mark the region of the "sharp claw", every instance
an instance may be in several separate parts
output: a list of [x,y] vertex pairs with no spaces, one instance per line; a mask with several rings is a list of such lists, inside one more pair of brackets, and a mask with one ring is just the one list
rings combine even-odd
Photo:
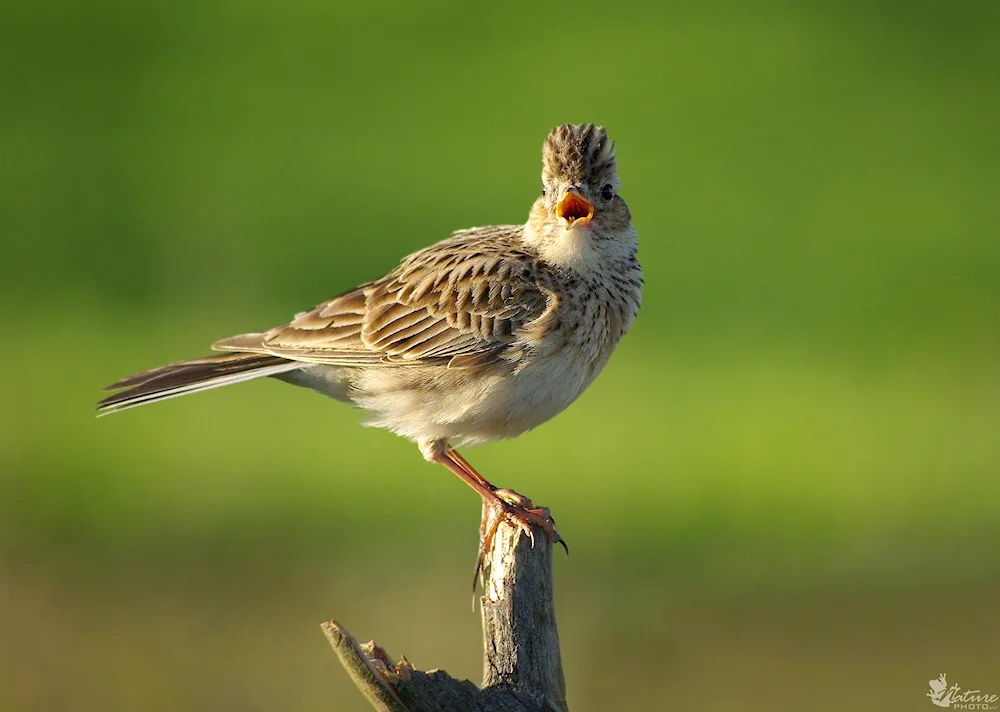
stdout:
[[481,549],[477,557],[477,559],[472,583],[473,605],[473,613],[475,610],[475,598],[477,589],[477,585],[480,579],[480,574],[482,570],[482,566],[484,559],[484,554]]
[[[483,517],[480,526],[480,545],[473,580],[473,595],[472,608],[474,612],[477,585],[481,584],[485,586],[483,579],[486,558],[492,548],[492,544],[502,518],[519,527],[521,531],[529,537],[532,549],[535,548],[534,526],[538,526],[544,531],[549,541],[561,544],[568,556],[569,552],[568,546],[556,530],[554,520],[546,508],[535,508],[527,498],[505,490],[495,490],[496,498],[491,501],[484,499]],[[487,513],[487,509],[492,509],[492,518]]]
[[487,528],[485,519],[481,524],[481,538],[473,580],[473,612],[475,609],[475,596],[478,583],[482,583],[482,575],[486,557],[491,544],[496,534],[500,521],[501,513],[494,517],[492,524]]

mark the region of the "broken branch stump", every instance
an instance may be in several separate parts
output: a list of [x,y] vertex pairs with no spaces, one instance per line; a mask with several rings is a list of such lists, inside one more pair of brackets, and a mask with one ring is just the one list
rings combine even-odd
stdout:
[[534,543],[521,529],[504,518],[499,523],[492,551],[488,553],[484,567],[485,591],[480,598],[484,644],[484,672],[481,688],[469,681],[457,681],[441,669],[425,672],[415,669],[404,656],[397,663],[373,641],[362,645],[344,628],[333,620],[321,625],[348,674],[378,712],[568,712],[553,598],[552,569],[552,544],[542,529],[534,528]]

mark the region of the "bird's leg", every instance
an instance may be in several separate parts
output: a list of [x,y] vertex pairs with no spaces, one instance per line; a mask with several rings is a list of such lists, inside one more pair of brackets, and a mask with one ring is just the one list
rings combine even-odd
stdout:
[[495,511],[496,516],[490,518],[488,509],[484,507],[480,530],[481,537],[474,580],[474,584],[487,554],[491,549],[501,516],[516,524],[534,541],[532,525],[537,525],[545,531],[551,541],[566,545],[555,529],[554,521],[546,508],[535,508],[530,499],[510,490],[497,488],[476,471],[468,461],[452,448],[448,447],[436,452],[431,452],[429,458],[445,466],[480,494],[487,506]]
[[[554,522],[547,508],[535,508],[532,501],[527,497],[509,489],[496,487],[483,478],[463,456],[456,450],[450,447],[445,451],[445,455],[465,471],[488,487],[497,498],[515,508],[512,515],[507,508],[497,507],[513,519],[529,536],[533,540],[533,535],[528,524],[537,524],[546,532],[551,541],[566,545],[554,528]],[[481,525],[481,534],[485,539],[487,519],[485,513]],[[495,500],[489,497],[485,497],[489,506],[496,506]],[[491,541],[496,529],[496,523],[494,523],[489,537]],[[522,512],[531,515],[523,518],[517,516]]]
[[[488,505],[498,510],[518,526],[534,541],[532,523],[543,529],[553,542],[563,542],[555,529],[554,522],[547,508],[535,508],[530,499],[512,490],[497,488],[480,475],[466,459],[454,449],[449,447],[442,455],[449,461],[445,465],[481,494]],[[496,529],[495,523],[487,535],[485,517],[481,523],[481,533],[490,544]]]

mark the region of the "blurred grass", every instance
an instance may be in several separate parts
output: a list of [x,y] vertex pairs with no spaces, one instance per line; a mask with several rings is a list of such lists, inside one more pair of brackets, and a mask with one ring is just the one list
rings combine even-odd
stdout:
[[[573,709],[658,708],[664,698],[699,708],[883,709],[924,693],[926,679],[946,670],[964,686],[996,692],[995,656],[1000,438],[1000,321],[998,7],[995,3],[713,4],[701,6],[576,3],[566,25],[566,7],[379,3],[29,3],[17,0],[0,9],[0,134],[0,216],[4,224],[0,317],[11,340],[0,373],[0,545],[0,709],[328,709],[363,709],[338,676],[314,623],[331,615],[422,665],[477,678],[476,620],[464,611],[479,508],[473,495],[402,440],[358,426],[360,413],[277,383],[259,383],[96,421],[89,414],[100,386],[137,369],[199,354],[217,337],[268,326],[392,266],[402,255],[470,224],[521,221],[537,191],[540,143],[549,126],[568,120],[605,122],[618,144],[624,194],[635,214],[647,284],[641,318],[597,383],[566,414],[513,442],[488,446],[468,455],[486,475],[552,508],[574,554],[555,566]],[[623,663],[607,646],[635,652]]]
[[[672,560],[672,570],[692,565],[696,576],[712,574],[714,554],[727,557],[731,567],[751,554],[777,562],[783,553],[793,558],[783,578],[804,579],[830,572],[831,562],[814,555],[846,556],[857,574],[869,567],[924,567],[928,558],[962,543],[986,558],[975,567],[977,574],[997,573],[987,548],[996,541],[997,521],[991,501],[1000,491],[994,468],[1000,457],[995,407],[1000,387],[989,359],[969,359],[962,374],[943,367],[949,353],[911,354],[905,367],[856,366],[787,350],[769,354],[745,349],[741,361],[656,350],[638,333],[620,351],[613,366],[570,412],[514,444],[481,449],[473,459],[496,479],[559,506],[561,527],[574,543],[612,556],[629,547]],[[219,541],[224,547],[259,546],[262,540],[307,546],[310,558],[352,530],[383,520],[366,538],[369,546],[397,536],[400,528],[426,535],[470,531],[477,515],[473,497],[443,472],[423,463],[414,446],[380,432],[358,429],[360,414],[308,393],[270,382],[203,396],[193,418],[191,401],[89,422],[79,420],[95,394],[91,378],[72,380],[49,400],[38,398],[37,383],[12,378],[3,388],[28,405],[6,426],[11,511],[3,519],[18,540],[108,550],[170,549],[180,536]],[[59,372],[60,343],[79,343],[76,366],[82,373],[123,372],[129,364],[155,363],[156,351],[170,351],[171,330],[150,329],[151,344],[132,344],[112,327],[96,340],[74,330],[33,329],[40,316],[17,330],[38,347],[31,363],[42,372]],[[42,447],[31,434],[57,432],[58,447]],[[421,515],[438,506],[466,514],[439,518]],[[168,320],[197,326],[203,317],[193,313]],[[31,366],[25,363],[7,371],[13,378]],[[960,572],[969,562],[961,556],[951,562]],[[745,583],[749,571],[728,572]]]

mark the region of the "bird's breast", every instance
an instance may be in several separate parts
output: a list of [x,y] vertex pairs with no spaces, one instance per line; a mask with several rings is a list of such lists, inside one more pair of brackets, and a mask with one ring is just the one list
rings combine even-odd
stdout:
[[641,295],[641,274],[613,273],[602,274],[587,280],[583,280],[572,290],[566,291],[561,317],[567,348],[575,352],[577,357],[591,366],[594,376],[607,361],[622,338],[631,326],[638,312]]

